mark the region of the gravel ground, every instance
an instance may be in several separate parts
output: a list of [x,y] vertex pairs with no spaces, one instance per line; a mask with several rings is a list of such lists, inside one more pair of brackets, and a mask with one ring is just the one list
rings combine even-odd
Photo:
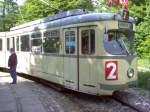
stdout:
[[124,91],[127,91],[133,94],[145,97],[146,98],[150,99],[150,91],[139,88],[131,88]]
[[[120,103],[114,100],[107,96],[97,97],[91,96],[70,91],[61,92],[56,90],[42,85],[37,83],[27,83],[27,85],[31,88],[34,93],[40,96],[40,99],[44,106],[48,109],[55,104],[54,108],[55,107],[59,107],[59,108],[58,112],[137,112],[128,107],[123,105]],[[51,104],[50,100],[53,100],[54,104]]]

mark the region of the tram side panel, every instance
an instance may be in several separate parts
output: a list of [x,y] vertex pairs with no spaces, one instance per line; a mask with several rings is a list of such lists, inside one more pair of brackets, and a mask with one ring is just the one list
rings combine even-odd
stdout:
[[56,56],[52,55],[48,54],[50,55],[45,56],[47,55],[44,56],[42,64],[42,72],[40,76],[40,77],[55,83],[60,84],[62,85],[63,83],[63,57],[60,57],[56,55],[54,55]]
[[[43,35],[44,35],[44,39],[42,45],[37,46],[33,46],[32,44],[32,51],[30,59],[31,74],[37,77],[42,78],[49,81],[60,84],[63,84],[63,62],[62,51],[62,47],[60,46],[62,42],[61,38],[59,34],[62,33],[57,29],[45,29]],[[41,46],[43,47],[43,51],[38,53],[36,50],[36,48],[42,47]],[[33,51],[34,49],[35,47],[35,52]],[[53,34],[54,35],[49,35],[49,34]],[[37,36],[36,39],[37,41]]]

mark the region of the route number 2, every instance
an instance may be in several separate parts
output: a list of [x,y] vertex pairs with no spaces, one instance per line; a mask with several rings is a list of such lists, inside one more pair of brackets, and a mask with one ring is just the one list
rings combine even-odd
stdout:
[[105,80],[118,80],[118,65],[117,61],[106,61],[105,64]]

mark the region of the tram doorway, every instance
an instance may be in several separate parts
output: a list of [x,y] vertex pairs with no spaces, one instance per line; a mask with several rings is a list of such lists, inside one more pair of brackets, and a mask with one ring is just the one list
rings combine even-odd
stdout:
[[78,50],[77,46],[78,42],[76,41],[78,41],[77,36],[77,28],[70,28],[68,29],[64,29],[63,34],[64,32],[63,36],[64,34],[64,81],[65,87],[75,90],[78,90]]

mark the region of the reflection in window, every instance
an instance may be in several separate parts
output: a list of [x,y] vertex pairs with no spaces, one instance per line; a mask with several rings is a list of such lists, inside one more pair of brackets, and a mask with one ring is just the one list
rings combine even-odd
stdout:
[[76,46],[75,41],[75,31],[69,31],[65,32],[65,48],[66,54],[74,54],[75,52],[75,44]]
[[32,39],[31,44],[33,46],[41,46],[42,42],[42,39]]
[[10,49],[10,40],[11,39],[7,38],[7,51],[11,50]]
[[32,51],[32,52],[36,53],[40,53],[42,49],[42,42],[41,35],[42,37],[41,33],[35,33],[31,35],[31,43],[32,49],[31,47]]
[[0,39],[0,51],[2,51],[2,39]]
[[91,29],[92,30],[83,30],[81,34],[82,42],[82,54],[94,54],[95,52],[95,30]]
[[47,53],[59,53],[60,39],[60,35],[58,30],[53,30],[55,31],[47,31],[44,33],[45,41],[43,45],[44,52]]
[[30,51],[29,40],[29,35],[22,35],[21,38],[21,51],[26,51],[24,52]]
[[31,38],[41,38],[41,33],[40,32],[38,33],[33,33],[31,36]]
[[16,40],[16,43],[17,51],[19,51],[19,35]]

